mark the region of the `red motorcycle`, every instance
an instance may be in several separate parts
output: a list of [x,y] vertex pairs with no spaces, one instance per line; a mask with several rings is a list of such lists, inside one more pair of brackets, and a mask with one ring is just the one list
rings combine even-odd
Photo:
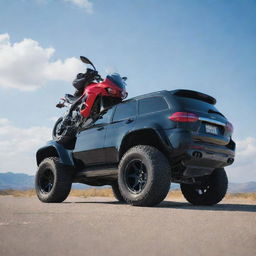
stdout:
[[69,94],[66,94],[62,101],[55,106],[59,108],[68,107],[68,111],[56,121],[52,135],[54,140],[60,143],[65,143],[76,136],[77,132],[85,128],[94,122],[110,107],[119,103],[128,96],[126,89],[126,77],[121,77],[119,74],[115,73],[109,75],[103,80],[92,63],[88,58],[81,56],[81,61],[92,66],[93,70],[88,68],[86,74],[78,74],[77,78],[73,83],[77,90],[74,96]]

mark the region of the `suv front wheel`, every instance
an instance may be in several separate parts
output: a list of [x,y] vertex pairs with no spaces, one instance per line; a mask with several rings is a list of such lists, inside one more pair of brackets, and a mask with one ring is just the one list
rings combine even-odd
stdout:
[[60,163],[58,157],[50,157],[45,159],[40,163],[35,179],[35,189],[38,197],[40,201],[47,203],[58,203],[64,201],[68,196],[71,189],[72,181],[72,177],[70,168]]
[[170,166],[166,157],[159,150],[154,147],[145,145],[141,145],[130,148],[125,154],[122,158],[119,165],[119,172],[118,179],[119,189],[124,200],[128,203],[135,206],[153,206],[160,203],[166,196],[169,190],[170,186]]

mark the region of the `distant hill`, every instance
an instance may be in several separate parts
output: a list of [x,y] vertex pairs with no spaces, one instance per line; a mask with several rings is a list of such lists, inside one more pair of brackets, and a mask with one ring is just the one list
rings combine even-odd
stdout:
[[8,189],[23,190],[30,189],[33,187],[34,183],[34,176],[20,173],[16,173],[9,172],[5,173],[0,173],[0,188],[1,190]]
[[[34,175],[29,175],[21,173],[16,173],[9,172],[5,173],[0,173],[0,190],[11,189],[18,190],[22,190],[33,189],[34,187]],[[249,182],[245,183],[229,183],[229,187],[228,192],[231,193],[245,193],[256,192],[256,182]],[[88,186],[83,184],[73,184],[72,187],[74,189],[85,189],[92,186]],[[172,183],[171,186],[171,190],[179,189],[180,188],[179,184]]]
[[[9,172],[5,173],[0,173],[0,190],[12,189],[15,190],[22,190],[33,189],[34,187],[34,182],[35,176],[33,175],[29,175],[21,173],[16,173]],[[85,189],[90,187],[92,186],[87,186],[89,185],[75,183],[72,186],[73,189]],[[172,184],[171,186],[171,190],[179,189],[179,184]]]
[[228,192],[231,193],[249,193],[256,192],[256,182],[249,182],[245,183],[230,183],[229,186]]
[[[15,190],[22,190],[33,189],[34,187],[34,182],[35,176],[33,175],[29,175],[21,173],[16,173],[9,172],[5,173],[0,173],[0,190],[12,189]],[[83,189],[88,188],[88,186],[83,184],[74,184],[73,183],[72,188],[79,189]]]

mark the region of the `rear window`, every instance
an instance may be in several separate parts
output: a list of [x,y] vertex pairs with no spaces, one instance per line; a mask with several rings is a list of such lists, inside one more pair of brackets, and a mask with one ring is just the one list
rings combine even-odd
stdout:
[[113,119],[113,121],[117,121],[127,119],[131,117],[137,116],[136,115],[136,101],[131,101],[123,103],[117,105],[115,113]]
[[177,99],[180,106],[183,109],[191,111],[207,112],[209,112],[209,110],[222,115],[214,105],[210,104],[200,100],[189,98],[184,97],[180,97],[176,96],[175,98]]
[[168,109],[168,105],[164,98],[160,97],[153,97],[149,98],[146,98],[139,101],[139,115],[140,115],[153,112],[161,111],[167,109]]

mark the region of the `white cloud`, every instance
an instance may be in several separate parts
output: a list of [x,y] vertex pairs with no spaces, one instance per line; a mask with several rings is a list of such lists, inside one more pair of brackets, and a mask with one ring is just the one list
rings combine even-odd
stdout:
[[73,57],[65,59],[64,61],[60,60],[53,61],[51,60],[55,52],[54,48],[43,48],[37,41],[30,39],[25,39],[20,42],[11,43],[9,34],[0,34],[0,87],[9,88],[16,88],[20,90],[34,90],[40,88],[48,81],[52,81],[57,80],[71,82],[77,73],[84,69],[84,65],[77,58]]
[[92,13],[93,11],[93,6],[92,2],[91,2],[88,0],[65,0],[66,2],[70,2],[74,4],[79,7],[84,8],[87,13]]
[[44,145],[47,141],[51,139],[51,129],[47,127],[43,126],[36,126],[28,128],[27,129],[23,128],[16,127],[10,123],[8,119],[0,119],[0,172],[5,172],[9,171],[16,172],[22,172],[31,174],[35,174],[36,166],[35,152],[39,147]]
[[229,180],[235,182],[239,182],[256,181],[256,138],[250,137],[245,138],[247,139],[236,141],[237,148],[236,151],[236,155],[234,164],[227,168],[226,168],[229,178]]

